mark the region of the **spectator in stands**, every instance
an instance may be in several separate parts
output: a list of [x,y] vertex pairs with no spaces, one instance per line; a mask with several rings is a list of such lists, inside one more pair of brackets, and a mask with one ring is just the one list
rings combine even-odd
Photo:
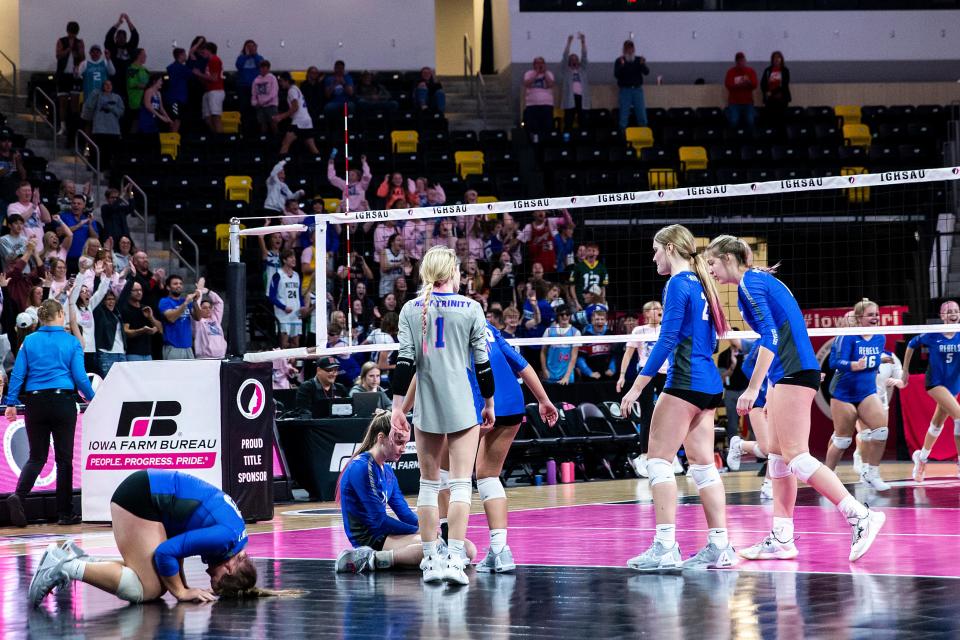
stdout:
[[[14,213],[7,216],[7,221],[9,229],[9,233],[0,237],[0,258],[2,261],[4,269],[11,265],[17,259],[25,254],[27,245],[29,238],[23,233],[24,225],[24,220],[20,214]],[[30,266],[28,263],[24,269],[25,274],[30,272]]]
[[[268,216],[276,215],[279,219],[282,214],[288,200],[301,198],[305,193],[302,189],[295,192],[291,191],[285,181],[285,171],[286,159],[281,159],[273,168],[267,180],[267,195],[264,202],[264,208]],[[268,218],[266,224],[270,224],[272,219]]]
[[461,265],[462,266],[470,256],[469,255],[469,244],[466,238],[458,237],[456,240],[455,250],[456,258]]
[[341,192],[341,197],[346,197],[350,212],[367,209],[362,206],[366,199],[366,191],[372,180],[372,174],[365,155],[361,155],[361,170],[351,169],[348,174],[349,184],[336,174],[335,162],[333,156],[329,159],[327,167],[327,179],[330,184]]
[[300,311],[304,306],[303,298],[299,275],[295,270],[297,260],[293,249],[284,249],[280,255],[280,269],[273,274],[269,285],[268,298],[273,305],[276,319],[280,326],[280,349],[299,346],[299,339],[302,332],[302,323]]
[[488,322],[494,326],[499,332],[504,328],[503,319],[503,309],[498,305],[489,304],[485,316]]
[[560,217],[547,217],[546,211],[540,210],[533,212],[533,221],[525,226],[520,235],[520,240],[527,245],[527,255],[530,261],[541,264],[545,273],[553,273],[556,269],[557,257],[554,239],[558,232],[558,225],[562,223],[570,228],[576,226],[567,209],[562,209]]
[[[337,379],[345,386],[352,385],[353,382],[360,373],[361,364],[355,360],[352,354],[347,353],[343,353],[335,356],[339,362],[340,372]],[[344,340],[343,335],[346,327],[332,321],[328,326],[327,331],[326,349],[347,347],[348,343]]]
[[[574,374],[577,364],[579,347],[574,345],[543,345],[540,351],[540,360],[542,376],[545,382],[566,385],[574,381]],[[570,324],[570,310],[565,306],[561,306],[556,311],[557,322],[546,330],[543,335],[548,338],[559,337],[576,337],[580,335],[579,331]]]
[[173,62],[166,67],[167,79],[164,85],[164,91],[165,109],[171,120],[170,131],[175,133],[179,131],[183,119],[187,113],[187,103],[189,99],[189,84],[193,74],[192,70],[187,66],[187,53],[181,46],[173,49]]
[[454,224],[452,220],[448,219],[442,219],[439,223],[436,235],[432,238],[428,236],[426,248],[428,250],[434,246],[440,245],[455,250],[457,240],[453,230]]
[[[724,388],[723,399],[726,410],[726,434],[728,439],[739,434],[739,426],[740,420],[737,411],[737,402],[740,396],[748,387],[749,379],[742,370],[743,361],[752,346],[752,341],[747,341],[747,346],[743,346],[740,339],[729,340],[729,346],[718,355],[717,362]],[[737,327],[730,328],[735,331],[741,330]]]
[[392,290],[384,295],[381,300],[379,307],[379,313],[381,318],[387,313],[394,312],[399,313],[399,307],[396,301],[396,297]]
[[295,358],[285,359],[281,358],[273,361],[272,376],[272,386],[274,390],[281,389],[291,389],[291,379],[297,379],[300,372],[295,365]]
[[[63,261],[65,270],[65,263],[70,246],[72,245],[73,235],[69,227],[65,225],[59,215],[53,215],[53,222],[57,227],[57,231],[48,231],[43,234],[43,244],[40,252],[38,256],[39,261],[43,264],[46,269],[52,270],[54,265],[54,261],[59,260]],[[3,238],[0,238],[0,246],[2,246]],[[61,233],[63,237],[61,240]]]
[[143,303],[155,310],[159,310],[159,301],[166,296],[165,274],[164,270],[159,268],[154,272],[150,270],[149,258],[144,251],[136,251],[131,261],[135,269],[134,277],[136,281],[140,283],[143,288]]
[[104,83],[116,74],[116,70],[110,59],[109,51],[105,58],[100,44],[93,44],[89,51],[89,57],[81,62],[78,67],[76,73],[81,78],[83,101],[88,101],[95,91],[99,91]]
[[615,61],[614,72],[618,87],[619,103],[619,127],[621,131],[625,130],[629,123],[629,118],[632,110],[637,126],[644,127],[648,125],[647,118],[643,85],[644,79],[650,72],[644,56],[637,56],[633,40],[626,40],[623,44],[621,56]]
[[[378,188],[376,195],[385,200],[384,208],[389,209],[395,208],[395,203],[404,203],[403,207],[408,206],[414,207],[419,206],[419,200],[416,194],[416,187],[412,180],[405,181],[403,175],[399,172],[393,172],[393,173],[385,175],[384,180]],[[422,254],[416,258],[419,260]]]
[[[397,310],[391,310],[383,313],[379,328],[371,330],[363,344],[393,344],[398,342],[398,334],[399,314]],[[369,360],[374,363],[381,372],[381,383],[388,384],[390,373],[395,369],[397,350],[386,351],[372,352]]]
[[320,358],[317,362],[316,376],[310,378],[298,387],[296,395],[296,408],[302,412],[310,413],[315,403],[320,400],[347,397],[347,391],[342,385],[335,382],[340,372],[340,367],[338,359],[330,356]]
[[392,113],[398,110],[399,106],[390,93],[382,84],[375,82],[374,74],[369,71],[364,71],[361,75],[359,83],[356,88],[357,106],[361,115],[381,112],[386,113]]
[[764,70],[760,82],[761,91],[765,108],[765,115],[775,124],[783,124],[787,107],[792,99],[790,91],[790,73],[784,62],[783,54],[779,51],[774,51],[771,55],[770,65]]
[[570,53],[571,45],[575,36],[569,35],[563,52],[561,73],[562,87],[561,105],[564,110],[564,131],[570,131],[573,127],[574,118],[579,128],[583,130],[586,126],[585,116],[591,107],[590,89],[587,73],[587,53],[584,33],[577,33],[581,49],[580,55]]
[[[36,247],[32,241],[28,241],[23,254],[7,264],[4,272],[7,282],[4,300],[11,308],[14,313],[22,311],[30,304],[29,300],[33,287],[42,286],[47,273],[36,259]],[[28,265],[35,268],[27,269]]]
[[63,222],[68,226],[73,234],[73,242],[68,253],[68,269],[72,272],[77,271],[77,261],[84,250],[89,238],[99,238],[101,231],[100,225],[95,220],[92,214],[86,210],[86,199],[80,194],[73,196],[71,209],[60,214]]
[[81,194],[86,199],[86,210],[92,212],[93,209],[91,199],[92,187],[92,183],[88,181],[79,192],[76,184],[73,180],[67,179],[62,181],[57,203],[60,211],[68,211],[72,208],[74,195]]
[[503,316],[504,326],[501,330],[501,335],[506,339],[510,339],[523,337],[523,332],[520,323],[520,313],[515,306],[511,305],[503,309]]
[[253,39],[248,39],[244,43],[240,54],[237,58],[235,64],[237,71],[236,84],[242,119],[245,129],[249,129],[253,119],[252,106],[254,106],[251,101],[253,81],[260,75],[260,65],[265,59],[259,55],[257,43]]
[[56,46],[56,94],[58,102],[59,130],[58,135],[67,135],[69,126],[72,130],[74,126],[72,119],[80,114],[81,80],[77,72],[81,63],[85,60],[85,48],[84,41],[78,37],[79,29],[78,23],[74,21],[69,21],[66,27],[66,35],[57,39]]
[[[98,367],[102,376],[106,377],[114,363],[126,361],[126,335],[123,330],[123,326],[117,293],[108,287],[101,304],[94,309],[94,333]],[[125,299],[129,294],[129,289],[125,288],[121,296],[124,300],[120,301],[125,306]],[[112,261],[106,261],[102,263],[105,267],[113,265]]]
[[403,250],[403,239],[399,233],[394,233],[389,239],[386,246],[381,252],[379,261],[380,267],[379,295],[383,297],[392,292],[397,278],[403,277],[405,267],[410,267],[410,262]]
[[[577,369],[584,378],[599,379],[613,379],[617,371],[617,363],[613,351],[614,344],[594,342],[583,345],[580,349],[577,362]],[[607,315],[606,310],[598,310],[593,313],[591,323],[584,327],[583,336],[602,336],[608,334]]]
[[8,226],[12,215],[19,215],[23,224],[26,237],[35,239],[38,245],[42,245],[43,226],[51,222],[52,218],[47,208],[41,201],[40,190],[32,188],[31,183],[22,180],[16,192],[17,201],[9,204],[6,209],[6,219]]
[[515,266],[519,266],[523,260],[522,249],[523,245],[520,239],[520,230],[513,215],[509,213],[503,213],[502,225],[499,236],[499,240],[502,246],[502,250],[508,251]]
[[280,89],[286,92],[288,108],[286,112],[276,114],[273,118],[274,122],[278,124],[283,121],[289,119],[290,125],[283,138],[279,152],[281,156],[286,154],[294,141],[299,140],[314,155],[319,155],[319,151],[314,141],[313,122],[309,114],[308,105],[299,89],[288,72],[283,72],[278,75],[278,81]]
[[505,307],[515,307],[517,303],[516,292],[517,280],[512,261],[508,252],[504,251],[500,253],[499,260],[492,268],[490,276],[489,295],[488,300],[492,303],[498,303]]
[[544,58],[537,56],[533,62],[533,68],[525,72],[523,77],[524,95],[524,103],[523,124],[531,141],[536,144],[545,139],[548,134],[553,130],[553,120],[554,98],[553,89],[555,82],[553,73],[547,70]]
[[324,105],[326,100],[324,86],[325,75],[315,66],[309,66],[306,72],[306,77],[299,87],[307,106],[309,115],[315,124],[322,121],[317,119],[323,117]]
[[83,347],[85,368],[88,373],[96,373],[100,375],[100,368],[97,356],[97,348],[94,312],[99,306],[109,291],[109,281],[102,277],[104,267],[102,263],[95,263],[87,257],[83,257],[80,262],[84,270],[90,269],[93,274],[96,288],[81,283],[79,277],[71,293],[70,300],[71,309],[70,318],[70,329],[80,342]]
[[375,392],[379,394],[379,401],[378,408],[386,410],[392,408],[392,401],[387,395],[381,386],[381,372],[374,361],[368,361],[363,364],[353,386],[349,392],[349,397],[353,397],[359,393],[366,393]]
[[724,84],[728,92],[728,106],[726,112],[729,125],[734,128],[742,127],[752,132],[755,118],[754,99],[753,93],[758,86],[756,71],[748,66],[744,52],[737,52],[735,59],[735,65],[726,72]]
[[548,298],[549,288],[546,283],[542,282],[535,286],[527,282],[526,287],[526,297],[523,309],[523,326],[525,330],[526,337],[541,337],[548,327],[552,325],[556,317],[555,311]]
[[122,130],[121,124],[125,111],[124,104],[122,98],[114,93],[114,86],[112,80],[105,80],[99,90],[93,92],[89,98],[84,101],[82,113],[82,118],[91,123],[91,131],[94,142],[99,148],[100,155],[99,160],[101,170],[112,170],[115,151],[118,146]]
[[20,182],[27,180],[27,172],[20,152],[14,149],[12,133],[5,129],[0,131],[0,213],[5,213],[9,203],[16,199],[16,190]]
[[138,131],[143,134],[151,134],[158,133],[160,129],[159,123],[163,123],[168,126],[173,122],[164,109],[161,96],[161,91],[163,83],[163,73],[151,73],[145,89],[142,102],[138,116]]
[[326,100],[324,111],[327,118],[342,117],[344,104],[347,104],[349,112],[353,112],[354,83],[352,77],[345,72],[345,63],[341,60],[337,60],[334,65],[333,73],[324,78],[324,89]]
[[599,261],[600,248],[596,242],[584,243],[584,258],[576,263],[570,272],[569,283],[569,297],[573,305],[579,309],[585,304],[584,291],[595,284],[601,288],[601,297],[606,298],[606,288],[609,283],[609,274],[604,264]]
[[418,177],[414,182],[416,198],[418,203],[417,206],[426,207],[438,206],[444,204],[446,200],[446,196],[442,186],[426,177]]
[[201,297],[205,278],[198,279],[196,290],[189,295],[183,295],[183,280],[181,276],[174,274],[167,277],[165,284],[168,296],[160,300],[158,307],[163,328],[163,360],[194,359],[191,317],[195,320],[199,318],[199,301]]
[[274,119],[278,112],[279,98],[279,85],[277,79],[271,72],[271,63],[267,60],[260,60],[259,65],[259,74],[251,81],[250,96],[250,104],[255,112],[255,116],[262,134],[270,133],[277,134],[277,123]]
[[137,118],[142,105],[144,93],[149,81],[150,75],[145,66],[147,58],[145,49],[137,49],[132,62],[127,70],[126,84],[127,102],[128,109],[127,116],[133,124],[131,130],[136,134],[139,122]]
[[222,322],[224,306],[223,300],[215,291],[205,289],[201,292],[205,296],[200,303],[199,318],[192,318],[194,339],[194,351],[197,358],[221,359],[225,357],[227,348]]
[[403,304],[412,299],[410,292],[409,285],[406,277],[399,277],[394,284],[394,295],[395,295],[398,307],[402,308]]
[[564,273],[575,265],[575,257],[576,249],[573,237],[574,225],[569,225],[564,223],[557,226],[558,230],[554,238],[554,246],[556,253],[556,269],[557,273]]
[[579,327],[584,327],[592,323],[594,313],[599,312],[608,313],[609,307],[603,295],[603,290],[599,285],[595,284],[587,288],[583,293],[584,303],[580,310],[573,315],[572,322]]
[[119,272],[124,271],[129,264],[133,270],[132,262],[134,245],[129,236],[123,235],[115,244],[116,248],[113,252],[113,258],[115,269]]
[[67,278],[66,260],[55,258],[51,259],[47,268],[49,275],[49,287],[48,298],[57,300],[64,307],[65,317],[65,324],[69,327],[69,294],[72,290],[73,280]]
[[531,286],[535,288],[542,286],[547,290],[548,290],[551,284],[544,279],[545,271],[543,265],[539,262],[533,262],[530,266],[530,275],[528,281]]
[[191,73],[188,83],[188,97],[187,101],[188,111],[184,118],[194,125],[200,126],[203,120],[202,113],[203,96],[206,90],[203,80],[205,76],[208,60],[201,53],[207,41],[202,35],[198,35],[193,40],[188,50],[186,64]]
[[436,78],[433,69],[429,67],[423,67],[421,70],[421,75],[414,88],[413,95],[415,105],[421,110],[426,110],[430,109],[442,114],[445,112],[445,94],[443,90],[442,85]]
[[[117,21],[108,31],[105,37],[104,44],[106,51],[116,71],[113,77],[116,93],[122,97],[126,97],[126,85],[127,71],[131,64],[135,60],[139,45],[139,33],[126,13],[122,13]],[[119,30],[125,22],[130,32],[129,37],[126,30]]]
[[[298,224],[302,223],[305,217],[297,199],[290,199],[286,201],[283,214],[280,218],[280,224],[285,225]],[[285,231],[281,234],[284,240],[284,246],[292,248],[299,248],[300,233],[295,231]]]
[[465,296],[482,302],[486,300],[487,295],[487,291],[483,274],[479,268],[476,260],[469,257],[466,261],[461,263],[461,294]]
[[135,279],[134,274],[127,275],[130,285],[129,297],[121,308],[121,318],[127,342],[127,361],[143,361],[152,360],[152,336],[162,331],[162,326],[155,316],[152,308],[143,303],[144,293],[143,285]]
[[211,132],[222,133],[222,121],[223,105],[225,97],[223,71],[223,63],[217,54],[219,49],[216,44],[208,41],[198,52],[200,56],[206,59],[207,63],[205,72],[199,76],[204,85],[205,91],[203,95],[202,110],[202,116]]
[[128,237],[128,253],[130,232],[127,217],[133,213],[133,206],[129,203],[120,200],[120,191],[114,188],[108,188],[105,194],[105,202],[100,209],[100,215],[103,223],[104,239],[111,238],[115,245],[119,246],[122,237]]

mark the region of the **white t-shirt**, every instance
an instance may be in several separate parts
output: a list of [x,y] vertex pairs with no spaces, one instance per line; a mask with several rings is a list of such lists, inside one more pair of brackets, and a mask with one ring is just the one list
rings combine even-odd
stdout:
[[[631,334],[640,337],[640,339],[628,342],[627,346],[637,349],[638,361],[637,370],[640,371],[644,367],[659,336],[659,329],[655,329],[646,325],[641,325],[634,328]],[[665,361],[657,373],[666,374],[669,366],[669,362]]]
[[291,124],[297,128],[305,130],[313,128],[313,123],[308,111],[306,103],[302,93],[296,86],[291,85],[287,95],[288,105],[295,101],[298,103],[298,109],[291,117]]
[[288,276],[282,269],[277,272],[275,278],[279,275],[279,279],[276,296],[282,303],[293,309],[289,314],[283,309],[274,307],[275,316],[280,323],[294,323],[299,322],[300,298],[300,279],[299,275],[295,270]]

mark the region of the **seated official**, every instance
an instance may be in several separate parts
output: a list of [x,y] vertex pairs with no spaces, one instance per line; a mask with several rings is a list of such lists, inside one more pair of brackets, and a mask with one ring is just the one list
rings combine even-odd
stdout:
[[375,362],[369,361],[363,364],[360,374],[356,380],[354,386],[349,390],[349,395],[352,399],[357,393],[376,392],[379,394],[379,401],[378,408],[387,410],[392,408],[392,401],[380,385],[381,377],[381,371]]
[[296,396],[296,406],[299,411],[309,413],[318,401],[339,398],[348,398],[347,390],[336,381],[340,371],[339,363],[336,357],[321,357],[317,362],[317,368],[316,375],[299,386]]

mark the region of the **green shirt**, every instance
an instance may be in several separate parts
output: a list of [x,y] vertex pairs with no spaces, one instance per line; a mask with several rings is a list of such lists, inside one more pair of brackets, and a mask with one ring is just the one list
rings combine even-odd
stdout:
[[596,285],[602,287],[606,287],[609,282],[609,277],[607,269],[602,263],[598,261],[591,267],[584,261],[578,261],[571,270],[569,282],[575,286],[577,298],[582,305],[584,303],[583,294],[585,290],[591,286]]
[[132,64],[127,71],[127,85],[128,105],[131,110],[138,110],[142,103],[143,97],[150,75],[146,68],[136,64]]

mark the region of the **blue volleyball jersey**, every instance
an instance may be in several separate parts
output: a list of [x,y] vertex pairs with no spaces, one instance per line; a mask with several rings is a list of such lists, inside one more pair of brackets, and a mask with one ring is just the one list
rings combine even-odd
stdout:
[[[741,370],[748,380],[751,378],[755,369],[757,360],[759,354],[760,342],[756,341],[742,340],[742,346],[749,346],[749,350],[742,363]],[[762,382],[757,398],[754,404],[754,408],[763,408],[765,405],[765,400],[768,388],[767,378],[765,377]]]
[[703,287],[696,275],[691,272],[682,272],[671,277],[664,286],[663,301],[663,316],[659,336],[641,373],[646,376],[654,377],[665,360],[670,361],[665,388],[690,390],[713,394],[722,393],[722,382],[717,367],[712,358],[717,342],[716,330]]
[[819,370],[819,365],[809,338],[802,313],[797,302],[788,288],[774,276],[761,270],[752,269],[743,274],[738,290],[738,306],[744,319],[753,330],[760,334],[760,344],[775,354],[767,375],[770,383],[775,385],[785,376],[808,370]]
[[169,577],[178,574],[180,560],[198,554],[206,565],[217,565],[236,555],[246,546],[248,540],[243,519],[236,505],[230,497],[212,485],[189,474],[175,471],[147,470],[153,504],[161,514],[161,519],[168,539],[158,546],[154,553],[154,562],[160,576]]
[[926,374],[926,387],[944,386],[954,395],[960,394],[960,332],[949,338],[943,334],[935,333],[917,335],[909,341],[908,346],[916,350],[922,345],[928,348],[928,368]]
[[[885,335],[875,335],[868,339],[858,335],[844,335],[836,337],[830,355],[830,366],[835,372],[830,385],[830,392],[833,397],[841,401],[858,403],[870,395],[876,393],[876,380],[885,346]],[[852,371],[852,364],[862,358],[866,358],[866,368],[858,371]]]
[[[345,532],[352,545],[357,547],[379,538],[385,538],[390,535],[405,535],[418,533],[418,520],[403,496],[392,468],[388,465],[380,466],[368,452],[364,452],[349,462],[340,479],[340,493],[341,509]],[[398,518],[390,517],[385,509],[388,504]]]
[[[486,329],[488,354],[495,381],[494,403],[496,415],[500,416],[519,415],[524,413],[525,407],[522,390],[517,380],[519,373],[529,366],[525,358],[510,345],[493,325],[488,322]],[[472,368],[468,373],[471,386],[478,423],[482,421],[481,413],[485,403],[480,391],[475,372]]]

